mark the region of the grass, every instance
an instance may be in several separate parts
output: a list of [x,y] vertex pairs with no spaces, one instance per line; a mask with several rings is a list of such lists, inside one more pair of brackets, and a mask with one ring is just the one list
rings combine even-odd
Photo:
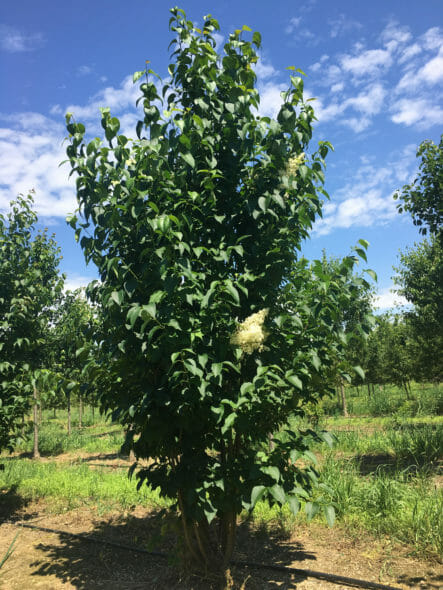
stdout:
[[[443,495],[437,484],[438,462],[443,456],[443,416],[429,415],[402,416],[398,413],[393,415],[372,417],[361,415],[350,419],[339,416],[321,417],[320,425],[336,434],[336,444],[332,450],[318,444],[314,449],[321,462],[321,479],[331,490],[327,499],[335,505],[338,525],[356,534],[367,531],[378,537],[388,536],[411,546],[417,555],[443,555]],[[66,432],[66,414],[60,411],[55,419],[51,411],[45,414],[40,433],[40,448],[42,455],[53,456],[66,452],[72,455],[57,461],[34,461],[21,457],[3,457],[4,471],[0,471],[0,489],[15,489],[16,493],[26,500],[46,499],[51,512],[60,512],[81,506],[92,507],[102,514],[115,509],[126,511],[138,505],[156,509],[170,506],[170,501],[161,498],[156,491],[144,486],[137,492],[135,481],[129,480],[124,469],[112,470],[91,465],[76,458],[78,452],[94,454],[117,454],[124,439],[121,427],[107,423],[98,417],[98,423],[80,429],[75,427],[69,438]],[[306,518],[302,510],[295,518],[287,507],[271,507],[265,502],[258,502],[252,518],[258,526],[273,526],[289,532]],[[21,450],[32,450],[29,441]],[[294,428],[301,427],[295,419],[292,423]],[[319,514],[315,520],[325,519]]]
[[128,478],[125,470],[118,470],[92,469],[85,463],[68,465],[64,463],[48,462],[37,462],[27,459],[12,459],[6,461],[4,471],[0,472],[0,488],[9,488],[14,487],[17,493],[26,500],[35,500],[43,498],[50,501],[51,512],[59,512],[87,505],[96,507],[99,512],[103,513],[115,509],[127,510],[138,505],[156,508],[164,508],[170,505],[169,501],[161,498],[157,492],[144,485],[138,492],[135,481]]

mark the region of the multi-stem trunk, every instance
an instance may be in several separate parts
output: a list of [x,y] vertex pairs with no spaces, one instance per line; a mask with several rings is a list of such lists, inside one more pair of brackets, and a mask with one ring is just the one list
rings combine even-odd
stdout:
[[218,521],[210,525],[205,518],[199,521],[189,520],[186,515],[183,500],[183,493],[181,490],[178,496],[183,530],[185,553],[185,563],[190,564],[190,569],[197,572],[219,584],[225,589],[225,582],[229,564],[235,547],[236,531],[236,515],[234,511],[226,512],[219,517]]
[[33,458],[40,458],[39,445],[39,430],[38,419],[39,415],[38,410],[38,392],[36,387],[34,385],[33,392],[33,424],[34,428],[33,449]]

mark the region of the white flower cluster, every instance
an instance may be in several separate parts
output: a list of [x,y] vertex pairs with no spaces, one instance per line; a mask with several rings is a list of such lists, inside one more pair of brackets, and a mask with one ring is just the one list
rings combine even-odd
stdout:
[[305,157],[305,153],[303,152],[299,154],[299,155],[289,159],[285,172],[288,177],[291,176],[295,176],[300,165],[304,163]]
[[246,353],[251,354],[257,349],[260,353],[263,349],[263,344],[268,335],[268,333],[263,326],[264,321],[269,311],[267,308],[253,314],[240,324],[231,339],[231,344],[238,346]]

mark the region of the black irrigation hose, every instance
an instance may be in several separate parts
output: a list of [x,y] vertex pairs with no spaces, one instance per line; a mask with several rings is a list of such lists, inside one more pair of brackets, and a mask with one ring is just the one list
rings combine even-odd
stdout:
[[[310,570],[290,567],[234,560],[231,564],[240,567],[267,569],[284,573],[300,575],[327,581],[336,584],[344,584],[348,586],[378,590],[401,590],[400,588],[368,581]],[[45,532],[58,534],[62,536],[77,538],[87,542],[96,543],[130,551],[145,554],[163,559],[167,559],[167,555],[160,552],[150,551],[130,545],[121,544],[113,541],[84,534],[75,533],[19,522],[4,523]]]

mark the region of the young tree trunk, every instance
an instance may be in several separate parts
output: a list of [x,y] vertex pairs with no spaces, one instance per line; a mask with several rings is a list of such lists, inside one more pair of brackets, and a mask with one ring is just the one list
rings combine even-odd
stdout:
[[33,392],[33,398],[34,402],[33,409],[34,434],[33,445],[33,458],[35,459],[40,458],[40,454],[38,446],[39,435],[38,416],[38,394],[37,389],[34,385]]
[[92,420],[93,425],[94,423],[95,417],[94,419],[95,409],[93,403],[91,406]]
[[68,413],[67,420],[67,426],[68,436],[71,435],[71,395],[69,391],[67,394],[67,415]]
[[344,418],[349,416],[347,408],[347,403],[344,385],[343,380],[341,380],[340,383],[340,397],[342,408]]
[[82,397],[80,394],[79,396],[79,412],[78,427],[81,428],[82,428],[83,407],[83,405]]
[[53,411],[53,417],[55,420],[56,416],[56,409],[54,406]]
[[369,399],[371,396],[371,389],[369,381],[367,384],[368,396]]

